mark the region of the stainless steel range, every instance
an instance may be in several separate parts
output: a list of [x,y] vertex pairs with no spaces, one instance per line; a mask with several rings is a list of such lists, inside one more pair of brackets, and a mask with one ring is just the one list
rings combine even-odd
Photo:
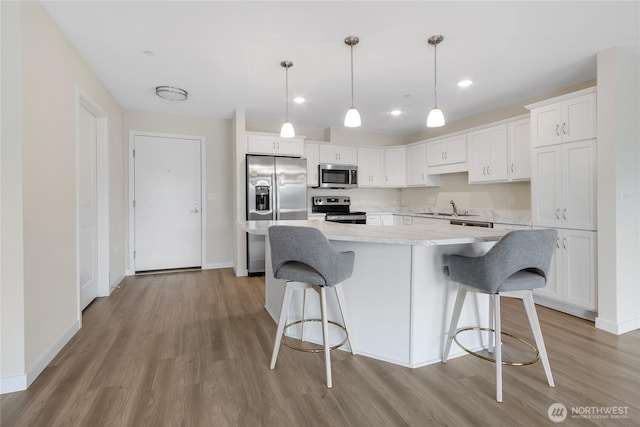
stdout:
[[350,212],[350,196],[312,196],[312,213],[325,213],[325,220],[328,221],[341,223],[362,224],[366,224],[366,212]]

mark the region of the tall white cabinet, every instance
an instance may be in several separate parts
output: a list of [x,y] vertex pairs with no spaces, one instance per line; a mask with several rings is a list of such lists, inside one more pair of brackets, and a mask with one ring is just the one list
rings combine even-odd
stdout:
[[558,238],[551,276],[546,287],[536,291],[537,295],[544,297],[539,303],[589,318],[593,316],[597,308],[597,231],[596,212],[597,204],[596,181],[596,108],[595,87],[527,106],[531,111],[531,189],[532,223],[535,228],[550,227],[558,229]]

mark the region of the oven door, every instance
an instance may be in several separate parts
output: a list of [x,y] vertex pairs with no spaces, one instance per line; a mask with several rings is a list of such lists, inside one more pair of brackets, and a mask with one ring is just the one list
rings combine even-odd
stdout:
[[357,188],[357,166],[352,165],[319,164],[319,188]]

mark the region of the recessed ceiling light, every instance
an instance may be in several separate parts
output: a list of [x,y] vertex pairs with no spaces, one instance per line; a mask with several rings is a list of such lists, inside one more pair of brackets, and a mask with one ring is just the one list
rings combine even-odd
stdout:
[[402,111],[400,110],[393,110],[389,113],[394,116],[398,116],[402,114]]
[[146,50],[142,52],[143,54],[144,55],[148,57],[154,57],[156,56],[154,52],[149,50]]
[[465,88],[471,86],[473,82],[470,80],[462,80],[457,83],[458,87]]
[[300,104],[304,103],[306,101],[305,98],[301,97],[295,97],[293,100],[295,103]]

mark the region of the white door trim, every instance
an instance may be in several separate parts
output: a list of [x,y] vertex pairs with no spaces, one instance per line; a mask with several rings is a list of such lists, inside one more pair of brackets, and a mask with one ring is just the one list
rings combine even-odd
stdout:
[[206,136],[190,135],[130,130],[129,133],[129,144],[128,157],[129,167],[128,180],[129,184],[128,193],[129,227],[129,261],[127,271],[128,276],[135,274],[135,261],[133,256],[133,252],[135,247],[135,215],[133,207],[135,182],[134,181],[134,160],[133,153],[136,136],[158,137],[197,140],[200,144],[201,166],[201,261],[201,268],[205,269],[206,263],[206,225],[207,209],[206,186]]
[[[76,224],[79,219],[79,151],[80,136],[78,132],[78,128],[80,109],[84,108],[96,118],[97,143],[96,148],[96,178],[98,241],[97,267],[98,271],[98,296],[110,296],[109,269],[109,203],[108,134],[108,120],[106,112],[84,92],[81,88],[76,85],[75,103],[76,107],[75,163],[76,187],[75,191],[76,203]],[[79,233],[76,233],[76,280],[78,291],[77,296],[78,318],[81,326],[82,314],[80,296],[80,284]]]

